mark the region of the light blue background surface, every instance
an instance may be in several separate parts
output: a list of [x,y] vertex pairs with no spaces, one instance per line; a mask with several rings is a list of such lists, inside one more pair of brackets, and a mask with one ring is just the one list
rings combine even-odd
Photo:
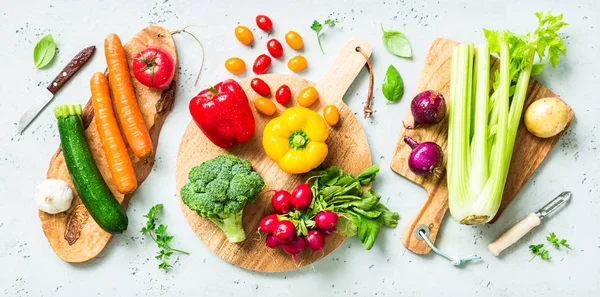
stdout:
[[[0,276],[0,293],[9,296],[330,296],[598,296],[600,245],[598,192],[600,181],[597,131],[600,105],[597,94],[600,45],[600,2],[594,1],[298,1],[152,1],[15,1],[5,2],[0,10],[0,58],[0,262],[4,268]],[[266,34],[255,28],[255,45],[251,50],[236,41],[232,32],[237,23],[256,28],[254,21],[256,14],[268,14],[274,22],[274,36],[281,41],[288,30],[296,30],[303,36],[309,68],[302,76],[316,81],[326,71],[345,42],[356,35],[372,43],[375,74],[374,118],[367,120],[360,119],[371,145],[373,160],[383,166],[374,186],[389,206],[401,214],[399,228],[384,230],[372,251],[365,251],[357,239],[350,239],[336,251],[314,265],[293,272],[277,274],[256,273],[237,268],[216,256],[197,239],[182,215],[175,194],[174,170],[178,145],[189,120],[187,102],[205,86],[230,77],[223,67],[224,60],[231,56],[241,56],[249,66],[257,55],[265,52]],[[534,12],[540,10],[563,12],[570,25],[564,31],[568,55],[556,69],[550,69],[538,78],[571,105],[576,113],[576,121],[496,224],[482,227],[462,226],[446,218],[437,243],[442,250],[454,255],[480,254],[485,261],[456,268],[437,255],[417,256],[406,250],[399,241],[402,231],[419,210],[426,198],[423,190],[392,172],[389,165],[429,44],[438,36],[465,42],[483,43],[483,28],[508,29],[521,32],[535,28]],[[194,40],[182,35],[175,37],[178,48],[180,78],[174,110],[164,125],[153,172],[133,197],[128,213],[130,221],[128,233],[114,238],[97,259],[81,265],[66,264],[55,256],[42,232],[33,197],[34,187],[45,178],[48,162],[60,142],[51,108],[46,109],[22,136],[16,136],[16,122],[41,90],[76,52],[94,43],[100,49],[88,65],[60,92],[51,105],[70,103],[85,104],[89,98],[88,79],[92,73],[106,68],[101,48],[105,34],[116,31],[124,41],[149,24],[158,24],[174,30],[189,24],[209,25],[204,29],[192,29],[206,46],[205,68],[197,88],[193,84],[201,55]],[[490,255],[485,246],[505,230],[563,190],[570,190],[575,194],[571,205],[547,221],[499,258]],[[174,269],[167,273],[157,270],[156,245],[138,234],[144,222],[143,215],[155,203],[165,203],[164,219],[175,238],[172,245],[192,252],[191,256],[175,257]],[[381,43],[380,24],[406,33],[415,55],[411,61],[388,54]],[[571,252],[550,250],[552,261],[529,261],[528,245],[545,242],[544,237],[551,231],[568,239],[574,248]],[[48,70],[33,70],[32,51],[37,40],[46,33],[53,33],[60,52]],[[386,105],[380,89],[385,71],[390,64],[395,65],[405,79],[405,95],[400,103]],[[345,96],[345,102],[361,117],[369,77],[364,71]],[[342,23],[323,34],[322,41],[327,55],[320,54],[314,33],[308,28],[314,19],[322,20],[330,16]],[[289,73],[285,63],[275,61],[271,73]],[[294,52],[284,46],[286,58]]]

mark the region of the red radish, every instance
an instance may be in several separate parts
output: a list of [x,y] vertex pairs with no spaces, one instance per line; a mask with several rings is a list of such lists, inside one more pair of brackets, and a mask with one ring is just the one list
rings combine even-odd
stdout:
[[305,238],[307,246],[314,252],[318,251],[322,251],[325,245],[325,237],[320,231],[316,230],[309,230]]
[[301,253],[304,249],[306,244],[304,239],[305,238],[297,237],[291,241],[287,243],[282,244],[282,248],[283,248],[285,252],[291,255],[294,262],[295,264],[296,262],[296,255]]
[[273,25],[271,20],[268,16],[264,15],[258,15],[256,18],[256,23],[259,28],[264,31],[270,31]]
[[283,85],[279,87],[276,92],[276,100],[279,104],[283,105],[287,104],[290,100],[292,96],[290,88],[286,85]]
[[273,235],[269,234],[266,237],[265,241],[265,245],[269,248],[275,249],[280,247],[281,245],[281,244]]
[[317,227],[322,230],[332,229],[336,226],[338,219],[338,215],[332,212],[328,211],[320,211],[315,217],[315,222]]
[[276,214],[271,214],[262,218],[259,225],[259,230],[260,230],[268,234],[272,233],[273,228],[278,221],[278,218]]
[[251,81],[251,87],[254,91],[262,96],[267,96],[270,92],[270,88],[266,82],[259,78],[253,78]]
[[296,229],[293,223],[289,221],[285,220],[281,220],[275,224],[272,230],[272,235],[281,243],[287,243],[293,240],[296,236]]
[[276,213],[280,214],[284,214],[290,212],[291,208],[291,194],[288,192],[284,190],[280,190],[278,191],[274,191],[274,194],[272,198],[272,205]]
[[440,146],[433,142],[425,142],[420,144],[409,136],[404,136],[404,141],[411,147],[412,151],[408,159],[408,164],[411,171],[416,175],[425,176],[435,172],[437,170],[442,166],[443,152]]
[[403,125],[409,130],[421,125],[431,125],[439,123],[444,117],[446,113],[446,106],[444,98],[440,93],[432,90],[426,90],[416,95],[411,102],[411,110],[414,120],[414,124],[410,126]]
[[295,210],[299,210],[301,211],[307,209],[310,205],[312,201],[312,192],[310,187],[308,183],[298,184],[291,194],[291,202],[292,206]]
[[336,231],[336,229],[335,228],[331,228],[329,229],[321,230],[322,234],[326,236],[330,236],[330,235],[335,233]]

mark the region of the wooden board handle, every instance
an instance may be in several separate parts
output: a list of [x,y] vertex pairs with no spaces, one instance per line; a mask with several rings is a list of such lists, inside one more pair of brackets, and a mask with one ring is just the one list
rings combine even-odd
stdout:
[[428,198],[421,210],[409,225],[405,229],[402,236],[402,243],[407,249],[417,254],[428,254],[432,249],[427,245],[425,241],[417,239],[415,236],[415,231],[419,225],[425,225],[430,229],[429,240],[434,244],[443,219],[448,207],[448,195],[446,183],[446,174],[437,179],[436,183],[432,184],[431,188],[426,188],[428,194]]
[[323,102],[342,102],[343,96],[366,63],[365,57],[356,50],[358,46],[369,57],[373,51],[367,42],[354,38],[347,43],[342,49],[337,57],[334,61],[332,66],[323,78],[316,84],[316,88],[319,92],[319,96]]
[[498,256],[501,252],[515,243],[535,227],[541,224],[541,219],[534,213],[530,213],[525,219],[515,225],[507,231],[494,242],[488,245],[488,249],[494,256]]

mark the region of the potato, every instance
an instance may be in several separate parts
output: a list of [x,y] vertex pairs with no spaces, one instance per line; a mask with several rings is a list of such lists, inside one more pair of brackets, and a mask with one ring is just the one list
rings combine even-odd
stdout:
[[567,125],[569,120],[569,112],[570,108],[560,99],[552,97],[547,97],[534,101],[527,109],[525,113],[524,120],[525,125],[528,130],[537,137],[544,138],[552,137],[563,131]]

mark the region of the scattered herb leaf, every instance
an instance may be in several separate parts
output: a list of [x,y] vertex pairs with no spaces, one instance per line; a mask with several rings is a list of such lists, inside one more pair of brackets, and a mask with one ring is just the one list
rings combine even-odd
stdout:
[[335,24],[339,21],[330,19],[326,19],[323,24],[316,20],[315,19],[310,27],[312,30],[316,32],[317,37],[319,46],[323,54],[325,54],[321,43],[320,37],[320,33],[321,31],[324,27],[324,25],[327,25],[331,27],[335,26]]
[[408,40],[404,34],[398,31],[393,30],[385,31],[381,24],[381,28],[383,33],[382,40],[385,46],[389,52],[397,56],[407,58],[412,58],[412,52],[410,44]]
[[530,258],[529,262],[531,262],[535,257],[539,256],[544,260],[549,260],[549,254],[548,250],[544,247],[544,244],[539,244],[537,245],[530,245],[529,247],[530,251],[534,254],[534,256]]
[[42,68],[46,66],[51,62],[55,55],[56,49],[55,42],[51,34],[47,34],[46,36],[42,37],[36,45],[34,49],[34,64],[35,68]]
[[399,101],[403,94],[404,88],[403,81],[400,74],[394,66],[390,65],[387,70],[382,86],[382,91],[385,97],[389,101],[387,103]]
[[568,244],[566,239],[559,239],[556,235],[556,234],[552,232],[549,236],[546,237],[546,240],[550,243],[556,248],[559,249],[561,245],[562,246],[569,249],[572,249],[570,245],[571,244]]
[[172,267],[168,261],[173,253],[176,252],[184,254],[189,255],[189,253],[181,250],[175,249],[169,246],[169,244],[175,236],[170,236],[166,234],[167,226],[161,224],[157,227],[156,222],[157,216],[163,208],[163,204],[157,204],[150,209],[148,213],[144,217],[148,219],[145,226],[141,230],[141,234],[148,234],[157,245],[160,249],[155,258],[162,261],[157,268],[165,270]]

